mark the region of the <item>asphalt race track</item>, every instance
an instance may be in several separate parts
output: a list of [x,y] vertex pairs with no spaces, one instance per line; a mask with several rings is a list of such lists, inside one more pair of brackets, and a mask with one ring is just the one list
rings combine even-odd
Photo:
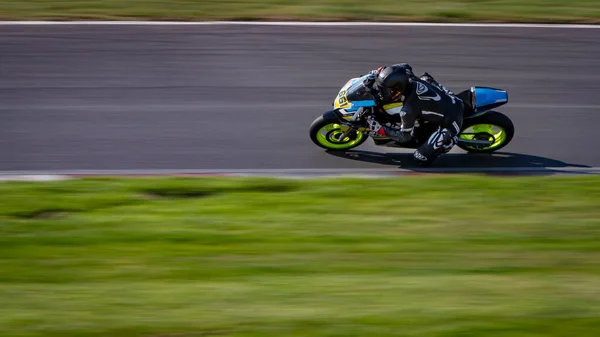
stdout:
[[339,88],[349,79],[384,64],[410,62],[418,74],[426,70],[451,89],[459,91],[475,84],[509,90],[509,104],[500,109],[513,119],[516,127],[515,139],[498,155],[468,155],[458,148],[436,162],[436,167],[600,167],[600,29],[381,26],[319,27],[240,25],[82,25],[0,25],[0,171],[21,170],[214,169],[411,168],[410,151],[376,147],[369,141],[348,155],[330,154],[312,144],[307,131],[312,120],[328,109]]

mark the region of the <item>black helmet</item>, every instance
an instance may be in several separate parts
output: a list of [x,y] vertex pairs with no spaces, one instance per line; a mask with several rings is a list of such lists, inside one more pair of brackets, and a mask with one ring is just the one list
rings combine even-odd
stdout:
[[389,102],[395,100],[403,93],[408,90],[410,82],[406,67],[396,66],[386,66],[381,69],[375,82],[377,87],[381,94],[384,101]]

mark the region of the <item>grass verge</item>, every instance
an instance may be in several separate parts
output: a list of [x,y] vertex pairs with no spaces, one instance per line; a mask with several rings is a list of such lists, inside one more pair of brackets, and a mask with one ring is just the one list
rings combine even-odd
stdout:
[[0,184],[0,336],[77,336],[146,337],[223,335],[230,336],[345,336],[596,336],[600,322],[600,177],[555,177],[497,178],[455,176],[451,177],[421,177],[380,180],[347,179],[298,181],[262,179],[168,178],[152,179],[91,179],[43,183],[9,182]]
[[0,18],[9,20],[42,19],[50,20],[69,19],[89,19],[118,20],[127,19],[150,20],[295,20],[321,21],[325,20],[408,21],[468,22],[563,22],[600,23],[600,4],[598,0],[575,0],[569,1],[547,0],[438,0],[434,1],[414,0],[397,1],[393,0],[368,1],[354,0],[240,0],[236,1],[164,0],[147,1],[141,0],[71,0],[67,1],[45,0],[5,0],[0,2]]

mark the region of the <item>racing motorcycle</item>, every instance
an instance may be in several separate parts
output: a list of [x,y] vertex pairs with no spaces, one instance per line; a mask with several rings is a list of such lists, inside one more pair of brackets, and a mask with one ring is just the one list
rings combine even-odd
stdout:
[[[350,79],[340,90],[332,105],[334,109],[327,111],[313,121],[309,129],[310,138],[316,145],[329,150],[348,150],[363,144],[369,137],[369,130],[364,118],[375,113],[375,109],[381,109],[392,108],[388,106],[378,107],[373,96],[363,83],[367,75]],[[492,109],[508,103],[507,91],[488,87],[474,86],[455,95],[465,103],[465,110],[463,114],[463,125],[456,146],[471,153],[491,153],[504,147],[512,140],[514,133],[514,126],[511,120],[505,115]],[[436,128],[426,121],[417,120],[414,131],[414,138],[409,142],[400,144],[387,137],[371,136],[376,145],[390,147],[415,149],[427,141]],[[374,115],[381,124],[400,127],[398,118],[381,111]],[[394,103],[393,107],[400,107],[402,103]]]

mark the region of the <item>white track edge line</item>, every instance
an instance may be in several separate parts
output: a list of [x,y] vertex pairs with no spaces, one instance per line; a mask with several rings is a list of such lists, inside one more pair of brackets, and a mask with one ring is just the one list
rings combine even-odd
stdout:
[[188,21],[0,21],[0,25],[144,25],[157,26],[162,25],[183,26],[206,25],[243,25],[266,26],[374,26],[419,27],[475,27],[484,28],[488,27],[493,28],[543,28],[576,29],[600,29],[600,25],[586,24],[545,24],[541,23],[537,24],[533,23],[446,23],[424,22],[315,22],[293,21]]
[[409,169],[397,168],[384,169],[376,168],[371,169],[367,168],[357,169],[134,169],[112,170],[36,170],[0,171],[0,177],[5,176],[45,176],[94,175],[177,175],[195,174],[199,175],[240,174],[267,174],[271,175],[290,174],[374,174],[431,173],[460,172],[468,173],[487,172],[531,172],[548,171],[581,172],[600,172],[600,167],[575,167],[567,166],[565,167],[492,167],[432,168],[413,168]]
[[71,171],[61,174],[55,174],[44,172],[20,172],[23,174],[0,173],[0,183],[12,181],[31,182],[47,182],[76,179],[83,177],[142,177],[146,176],[157,177],[164,177],[182,175],[197,176],[247,177],[264,177],[299,180],[308,179],[347,178],[373,179],[409,177],[413,174],[469,173],[473,174],[482,173],[520,173],[524,174],[531,173],[550,174],[555,173],[564,175],[589,174],[600,174],[600,167],[586,168],[563,168],[559,167],[549,168],[537,168],[527,167],[525,168],[482,168],[462,170],[458,169],[432,169],[412,170],[406,169],[386,170],[382,169],[368,170],[313,170],[309,169],[299,170],[264,170],[260,171],[240,170],[211,171],[207,172],[197,170],[175,171],[148,172],[143,170],[111,171]]

